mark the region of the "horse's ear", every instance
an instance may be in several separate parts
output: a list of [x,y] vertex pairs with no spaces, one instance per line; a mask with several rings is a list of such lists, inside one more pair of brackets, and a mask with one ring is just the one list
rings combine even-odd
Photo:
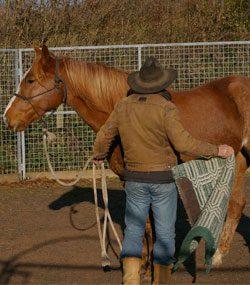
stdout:
[[36,53],[37,56],[40,56],[42,52],[34,43],[34,49]]
[[47,46],[45,45],[43,45],[42,50],[42,61],[43,65],[49,64],[48,63],[50,60],[50,53]]
[[45,76],[46,66],[47,64],[50,60],[50,53],[47,47],[48,46],[43,45],[42,49],[40,49],[36,46],[34,44],[34,49],[36,53],[38,58],[34,61],[34,63],[32,67],[33,73],[37,81],[42,85],[43,85],[43,80]]

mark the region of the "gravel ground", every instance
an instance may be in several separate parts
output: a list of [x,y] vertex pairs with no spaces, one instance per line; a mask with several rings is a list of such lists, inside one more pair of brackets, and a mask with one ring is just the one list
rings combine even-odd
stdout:
[[[0,248],[0,284],[122,284],[122,274],[119,261],[119,249],[111,229],[109,229],[107,246],[111,264],[110,271],[105,272],[101,266],[101,253],[96,221],[93,198],[92,182],[88,180],[82,181],[75,187],[63,187],[51,181],[41,179],[34,182],[0,184],[0,209],[1,223]],[[250,176],[245,176],[245,190],[247,198],[247,203],[232,244],[230,252],[221,267],[212,269],[208,275],[205,274],[204,257],[204,242],[201,242],[194,257],[189,260],[184,267],[184,264],[172,275],[171,284],[189,284],[196,281],[196,284],[250,284]],[[112,178],[108,179],[109,206],[111,215],[120,238],[122,241],[124,225],[123,220],[124,216],[125,194],[118,179]],[[185,213],[179,210],[176,231],[178,245],[183,237],[187,223],[185,219]],[[100,182],[98,184],[98,196],[101,202]],[[100,201],[100,213],[103,217],[103,205]]]

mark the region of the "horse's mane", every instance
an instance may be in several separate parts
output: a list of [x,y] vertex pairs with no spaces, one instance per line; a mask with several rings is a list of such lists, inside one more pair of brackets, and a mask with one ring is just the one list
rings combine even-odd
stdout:
[[64,58],[64,65],[65,71],[70,82],[71,87],[74,91],[76,96],[80,96],[89,106],[90,108],[95,109],[101,111],[106,111],[111,112],[116,102],[122,97],[126,96],[126,92],[128,91],[129,87],[127,84],[127,79],[128,73],[117,69],[107,67],[106,65],[84,62],[78,61],[71,58]]

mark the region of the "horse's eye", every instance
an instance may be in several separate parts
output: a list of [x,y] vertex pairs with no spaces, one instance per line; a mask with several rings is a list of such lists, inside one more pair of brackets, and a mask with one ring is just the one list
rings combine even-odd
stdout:
[[30,84],[31,84],[36,80],[29,79],[28,82]]

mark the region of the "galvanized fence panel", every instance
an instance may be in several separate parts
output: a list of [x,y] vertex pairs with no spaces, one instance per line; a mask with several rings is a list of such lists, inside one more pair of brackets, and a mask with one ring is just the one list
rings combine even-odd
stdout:
[[142,53],[142,62],[144,62],[146,58],[151,55],[157,57],[164,66],[166,68],[175,68],[178,72],[178,78],[172,86],[176,89],[188,89],[212,80],[235,74],[240,74],[249,76],[249,56],[250,42],[215,42],[211,43],[195,43],[160,45],[146,45]]
[[[13,95],[16,90],[18,82],[18,54],[17,50],[6,49],[4,50],[0,50],[0,75],[0,114],[4,114],[3,113],[10,99]],[[18,162],[20,162],[20,135],[15,134],[11,131],[6,128],[2,119],[0,121],[0,174],[18,173]]]
[[[178,72],[178,79],[170,86],[175,89],[188,89],[206,82],[232,74],[239,74],[250,76],[249,65],[249,56],[250,42],[216,42],[214,43],[159,44],[119,46],[81,47],[72,47],[54,48],[50,50],[56,54],[63,54],[79,60],[97,63],[103,63],[108,66],[132,72],[138,70],[148,56],[155,56],[165,68],[175,68]],[[49,147],[49,151],[53,165],[56,171],[66,170],[80,170],[90,155],[95,137],[93,132],[70,107],[67,106],[57,112],[49,122],[48,128],[57,135],[57,143]],[[23,153],[21,156],[23,164],[22,177],[26,178],[26,172],[39,172],[48,170],[42,147],[42,137],[41,128],[38,122],[34,122],[28,128],[21,137],[21,142]],[[34,58],[35,54],[33,49],[21,49],[19,52],[19,58],[21,74],[24,74],[31,65]],[[12,159],[16,152],[10,151]]]

